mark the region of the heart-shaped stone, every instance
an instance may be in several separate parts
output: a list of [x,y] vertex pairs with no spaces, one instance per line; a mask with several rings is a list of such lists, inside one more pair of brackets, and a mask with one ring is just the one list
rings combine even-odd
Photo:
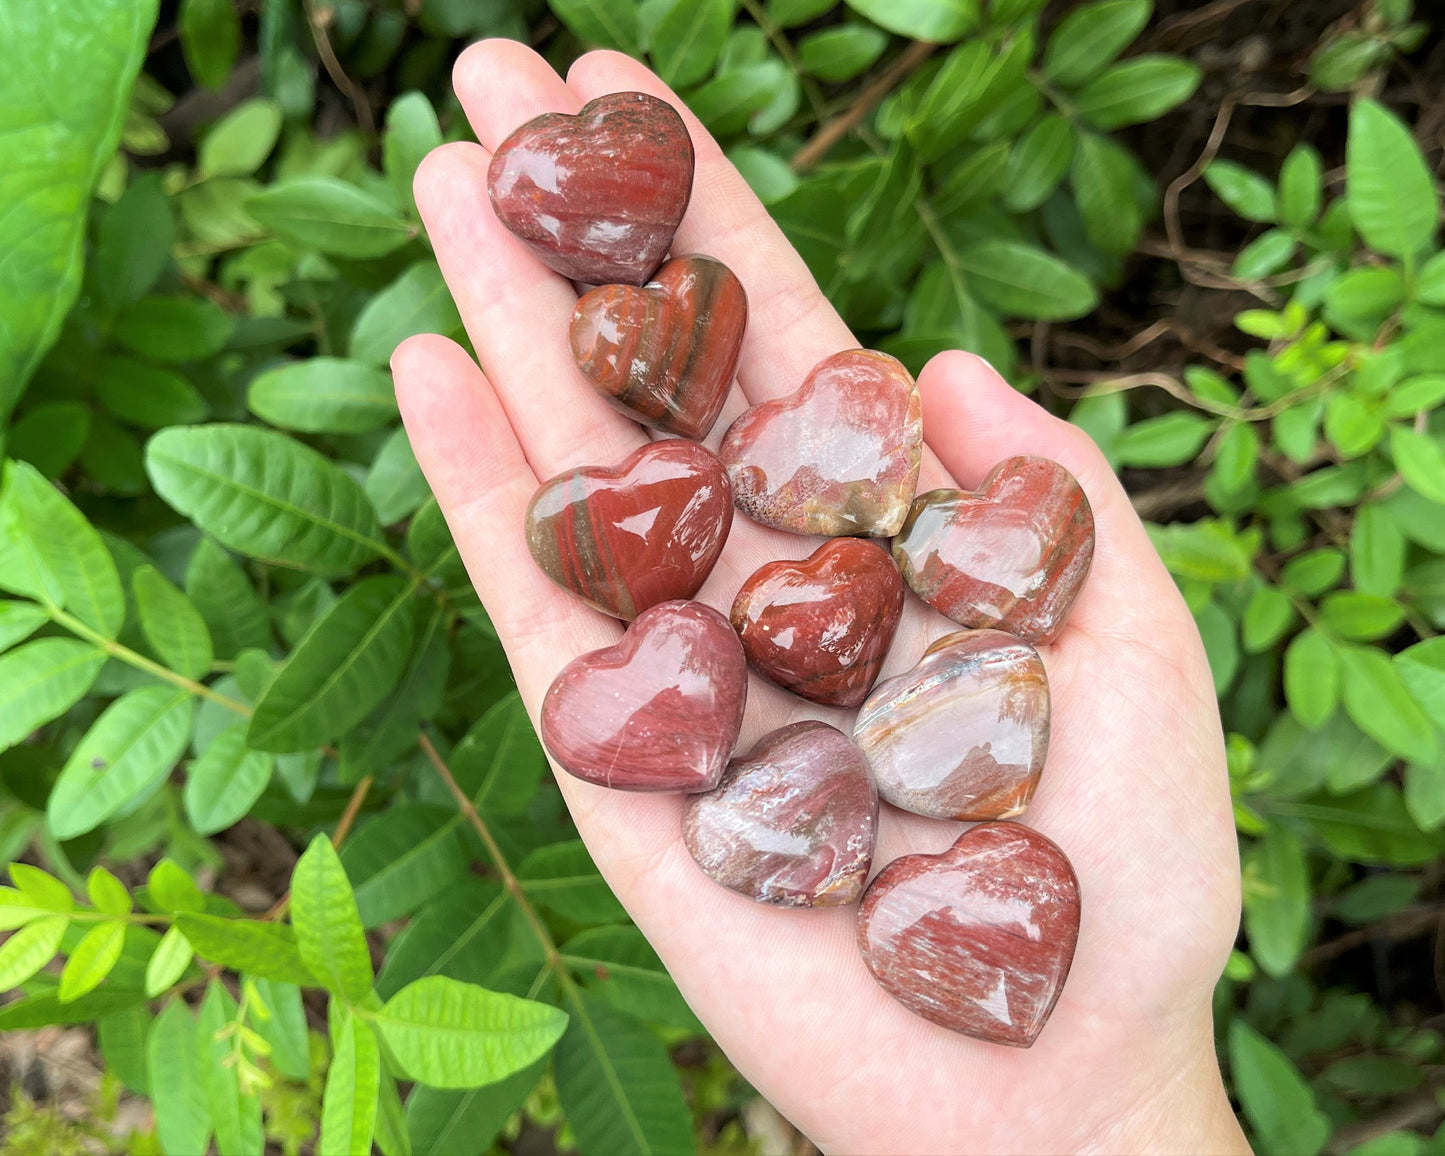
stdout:
[[584,654],[567,665],[549,688],[541,709],[541,737],[550,755],[569,773],[593,784],[633,791],[708,791],[718,784],[739,734],[746,700],[747,670],[742,648],[726,619],[718,612],[697,602],[669,601],[641,613],[616,645]]
[[875,843],[878,803],[865,758],[848,736],[822,722],[808,721],[787,725],[763,737],[746,756],[732,760],[718,788],[687,800],[682,834],[699,867],[720,884],[758,901],[789,907],[834,907],[854,903],[863,890]]
[[826,705],[855,708],[865,700],[885,659],[901,615],[906,591],[892,557],[878,544],[857,538],[840,538],[828,540],[804,561],[773,561],[756,570],[741,587],[730,614],[752,667],[770,680],[804,698]]
[[552,269],[573,280],[591,284],[644,282],[663,260],[687,206],[693,182],[694,152],[687,128],[678,113],[666,102],[639,92],[607,94],[589,102],[575,115],[547,112],[515,130],[494,153],[488,172],[489,194],[498,219]]
[[1022,456],[1007,459],[995,467],[976,492],[940,488],[918,496],[892,548],[905,579],[916,593],[942,613],[966,627],[1001,629],[1033,643],[1047,643],[1058,635],[1089,571],[1094,549],[1094,521],[1088,500],[1075,478],[1058,463],[1039,457]]
[[881,798],[902,809],[933,818],[972,821],[1007,818],[1020,814],[1031,799],[1043,767],[1049,739],[1050,701],[1045,669],[1034,647],[1000,631],[961,631],[937,640],[912,670],[882,682],[867,699],[855,723],[854,737],[872,766]]
[[719,460],[701,445],[679,438],[647,444],[614,468],[580,467],[545,482],[533,497],[526,514],[526,539],[535,561],[550,578],[602,612],[630,620],[649,607],[668,600],[690,598],[702,586],[724,546],[733,515],[727,478]]
[[647,286],[607,285],[594,289],[579,299],[569,330],[571,349],[580,368],[604,396],[632,418],[657,430],[699,440],[709,433],[726,400],[737,366],[747,319],[747,297],[739,280],[724,264],[707,256],[688,256],[667,261]]
[[901,363],[886,354],[859,348],[830,356],[814,367],[794,395],[760,404],[741,414],[726,432],[718,454],[727,466],[737,507],[758,522],[790,532],[812,535],[890,537],[899,531],[913,498],[921,463],[922,439],[921,400],[915,382]]
[[871,882],[860,907],[856,933],[865,962],[884,989],[912,1012],[947,1028],[994,1043],[1025,1047],[1032,1045],[1053,1009],[1070,968],[1078,935],[1080,908],[1077,878],[1066,856],[1051,840],[1020,824],[994,821],[969,829],[942,855],[908,855],[892,862]]

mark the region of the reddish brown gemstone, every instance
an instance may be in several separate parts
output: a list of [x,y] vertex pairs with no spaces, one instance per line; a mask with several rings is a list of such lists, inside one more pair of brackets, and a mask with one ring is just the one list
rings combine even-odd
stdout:
[[804,561],[776,561],[762,566],[742,585],[730,613],[752,667],[772,681],[810,701],[855,709],[867,697],[887,654],[903,608],[905,589],[893,560],[880,545],[853,537],[829,540]]
[[881,683],[868,698],[855,722],[854,737],[871,763],[881,797],[897,807],[933,818],[973,821],[1014,817],[1023,811],[1032,797],[1044,764],[1049,738],[1050,700],[1044,666],[1033,647],[1001,631],[964,631],[937,640],[914,669]]
[[704,438],[711,429],[727,397],[737,366],[747,319],[747,297],[737,277],[720,262],[705,256],[689,256],[668,261],[647,286],[607,285],[590,291],[579,301],[570,326],[570,346],[579,366],[599,390],[628,416],[661,431],[695,439]]
[[493,155],[488,174],[489,193],[498,219],[552,269],[573,280],[593,284],[615,283],[642,284],[663,260],[688,204],[694,174],[694,152],[687,129],[678,113],[667,103],[640,92],[607,94],[588,103],[576,115],[546,113],[526,123],[505,140]]
[[786,726],[763,737],[746,756],[733,760],[717,789],[688,800],[684,816],[684,840],[699,865],[715,881],[754,900],[790,907],[831,907],[852,904],[862,891],[872,858],[877,824],[877,799],[863,754],[843,733],[821,722],[807,721]]
[[815,366],[795,394],[753,407],[741,415],[727,431],[718,454],[727,466],[737,507],[754,520],[789,532],[830,536],[893,536],[902,524],[914,494],[921,463],[922,439],[921,400],[915,383],[902,364],[884,353],[859,349],[833,355]]
[[572,775],[599,785],[633,791],[704,791],[712,789],[722,775],[740,731],[746,699],[747,669],[741,647],[725,618],[715,610],[694,602],[670,601],[654,607],[639,616],[617,645],[582,655],[565,667],[548,690],[541,711],[541,738],[554,760]]
[[1013,457],[997,465],[976,492],[937,488],[916,498],[892,550],[909,585],[938,611],[967,627],[1002,629],[1035,644],[1055,639],[1087,576],[1094,550],[1094,522],[1088,499],[1072,475],[1056,462],[1037,457]]
[[576,468],[544,483],[533,498],[526,514],[526,538],[535,561],[550,578],[604,613],[630,620],[651,606],[669,599],[688,599],[702,586],[723,548],[732,519],[732,507],[725,473],[717,457],[695,442],[671,438],[642,447],[614,469],[591,467]]
[[1080,909],[1077,878],[1066,856],[1051,840],[1020,824],[994,821],[970,829],[941,855],[909,855],[892,862],[873,880],[862,900],[857,925],[858,942],[866,963],[884,989],[911,1011],[949,1029],[995,1043],[1026,1047],[1033,1043],[1053,1009],[1069,971],[1078,935]]

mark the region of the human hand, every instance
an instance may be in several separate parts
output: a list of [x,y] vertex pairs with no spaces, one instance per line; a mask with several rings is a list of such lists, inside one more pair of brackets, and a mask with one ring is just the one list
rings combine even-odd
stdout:
[[[1050,1021],[1029,1051],[964,1038],[912,1015],[874,983],[855,946],[855,909],[785,910],[759,905],[716,885],[695,866],[681,840],[682,796],[614,792],[559,774],[559,785],[598,867],[667,965],[683,994],[743,1076],[826,1151],[843,1153],[1245,1151],[1214,1061],[1210,996],[1235,935],[1239,909],[1238,862],[1219,719],[1207,662],[1191,617],[1112,472],[1088,437],[1013,391],[985,362],[962,352],[936,356],[919,377],[927,445],[919,488],[977,484],[995,462],[1019,453],[1056,458],[1077,477],[1092,502],[1098,534],[1093,570],[1058,642],[1041,648],[1052,692],[1052,741],[1039,789],[1023,820],[1056,841],[1074,862],[1083,912],[1074,966]],[[524,510],[539,482],[576,465],[614,465],[649,437],[596,394],[573,364],[565,335],[577,295],[496,221],[486,193],[490,150],[525,121],[615,91],[648,91],[682,110],[698,152],[694,193],[672,251],[714,255],[736,272],[749,293],[750,317],[736,384],[708,446],[746,406],[793,392],[820,358],[858,345],[768,214],[702,127],[643,65],[613,52],[592,52],[575,63],[565,82],[527,46],[499,39],[474,46],[457,61],[455,89],[482,145],[448,144],[429,155],[416,176],[417,204],[486,375],[458,345],[434,335],[409,339],[393,355],[398,398],[411,441],[509,658],[533,722],[552,678],[577,654],[617,642],[623,628],[554,586],[533,563],[523,537]],[[722,558],[697,598],[726,614],[739,585],[764,561],[807,556],[819,541],[769,530],[738,515]],[[810,705],[753,676],[741,749],[786,722],[816,717],[850,732],[853,714]],[[884,808],[874,868],[905,854],[946,850],[962,828]],[[930,642],[957,628],[911,595],[882,677],[910,669]]]

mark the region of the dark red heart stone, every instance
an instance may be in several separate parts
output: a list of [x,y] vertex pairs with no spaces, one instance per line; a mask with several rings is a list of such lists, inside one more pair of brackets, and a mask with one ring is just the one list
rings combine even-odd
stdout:
[[628,620],[660,602],[690,598],[701,587],[722,551],[733,517],[727,477],[719,460],[699,443],[670,438],[641,447],[616,468],[580,467],[555,477],[539,487],[528,508],[525,525],[528,547],[541,569],[558,584],[605,613]]
[[726,432],[718,453],[727,467],[737,507],[758,522],[790,532],[815,535],[890,537],[899,531],[913,498],[921,464],[922,442],[921,400],[915,382],[901,363],[886,354],[860,349],[834,354],[814,367],[794,395],[759,404],[740,415]]
[[694,150],[684,121],[668,103],[639,92],[607,94],[588,103],[575,115],[547,112],[515,130],[494,153],[488,172],[489,194],[498,219],[547,265],[569,279],[590,284],[621,283],[641,285],[664,259],[690,198],[694,172]]
[[882,987],[911,1011],[946,1028],[991,1042],[1027,1048],[1034,1042],[1053,1009],[1069,971],[1078,935],[1080,906],[1077,877],[1062,850],[1049,839],[1018,823],[990,822],[969,829],[942,855],[909,855],[893,861],[878,874],[864,895],[857,923],[858,942],[865,961]]
[[637,617],[618,644],[579,656],[564,668],[546,694],[541,711],[541,738],[555,761],[575,777],[603,786],[632,791],[708,791],[718,784],[740,732],[746,699],[747,668],[740,644],[723,615],[696,602],[670,601],[653,607]]
[[710,431],[725,403],[736,371],[747,321],[747,297],[739,280],[724,264],[707,256],[688,256],[667,261],[647,286],[606,285],[592,290],[579,300],[569,330],[571,348],[578,365],[599,391],[630,417],[662,432],[700,440]]
[[840,538],[829,540],[803,561],[776,561],[759,568],[742,586],[731,609],[731,619],[753,668],[773,682],[808,700],[827,705],[856,708],[865,700],[886,657],[904,606],[905,588],[894,562],[883,547],[863,539]]
[[917,497],[892,548],[906,582],[924,599],[943,614],[967,627],[1001,629],[1033,643],[1049,643],[1058,635],[1090,569],[1095,539],[1094,521],[1088,500],[1075,478],[1058,463],[1039,457],[1019,456],[999,463],[976,492],[938,488]]
[[882,799],[902,809],[933,818],[970,821],[1008,818],[1022,813],[1032,797],[1044,764],[1049,735],[1050,699],[1043,663],[1032,646],[1000,631],[961,631],[937,640],[913,669],[883,682],[868,697],[855,723],[854,738],[869,759]]
[[874,850],[878,806],[866,759],[849,737],[822,722],[808,721],[787,725],[763,737],[746,756],[732,760],[718,788],[687,800],[683,830],[685,842],[700,867],[719,884],[759,901],[789,907],[835,907],[855,902],[863,889]]

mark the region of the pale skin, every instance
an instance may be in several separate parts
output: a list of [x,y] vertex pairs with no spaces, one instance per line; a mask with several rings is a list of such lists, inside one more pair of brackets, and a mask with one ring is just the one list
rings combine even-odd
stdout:
[[[1053,696],[1052,744],[1038,793],[1022,820],[1058,842],[1080,879],[1083,921],[1072,971],[1052,1018],[1031,1050],[1010,1049],[963,1037],[913,1016],[875,984],[856,950],[853,910],[773,910],[716,886],[693,863],[680,838],[681,796],[614,792],[558,774],[559,785],[594,860],[731,1062],[825,1153],[1248,1152],[1220,1080],[1212,1039],[1210,997],[1237,931],[1240,880],[1221,729],[1207,661],[1191,616],[1110,468],[1088,437],[1016,392],[978,357],[954,351],[936,356],[919,376],[927,446],[920,488],[977,485],[995,462],[1017,453],[1050,456],[1076,474],[1094,506],[1098,544],[1092,572],[1058,642],[1042,649]],[[524,509],[539,482],[576,465],[614,465],[649,436],[597,396],[573,364],[565,336],[577,293],[496,222],[485,191],[491,148],[540,112],[576,112],[585,101],[613,91],[644,91],[683,106],[644,66],[618,53],[593,52],[576,61],[564,82],[541,57],[517,42],[476,44],[458,60],[453,82],[480,144],[450,143],[427,156],[416,177],[416,200],[482,368],[457,344],[435,335],[408,339],[392,358],[399,403],[413,446],[506,651],[533,721],[552,678],[576,655],[617,642],[623,628],[555,587],[534,565],[523,540]],[[696,185],[672,252],[711,254],[734,270],[748,291],[751,314],[736,385],[708,444],[747,406],[793,392],[816,361],[857,344],[796,253],[702,126],[684,111],[697,151]],[[726,613],[742,581],[766,560],[805,557],[819,541],[770,531],[738,514],[721,561],[697,597]],[[849,731],[851,714],[810,705],[752,677],[742,747],[784,723],[817,717]],[[875,870],[903,854],[943,851],[963,828],[883,808]],[[883,675],[910,669],[930,642],[956,627],[911,596]]]

